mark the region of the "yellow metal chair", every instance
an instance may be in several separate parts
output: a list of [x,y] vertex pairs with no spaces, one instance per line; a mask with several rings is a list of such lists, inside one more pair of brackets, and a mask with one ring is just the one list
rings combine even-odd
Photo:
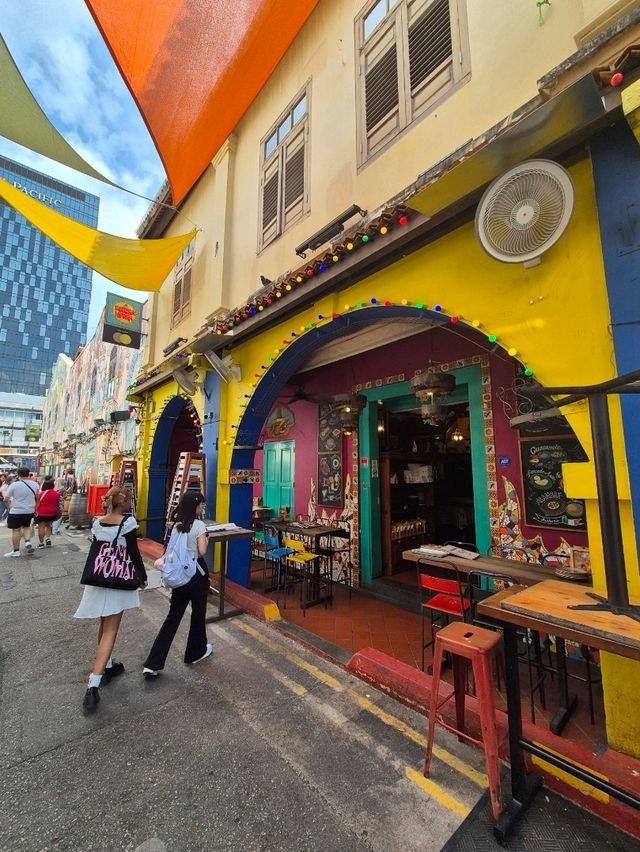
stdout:
[[[307,606],[319,600],[319,589],[317,590],[318,594],[314,595],[315,585],[319,584],[319,571],[318,571],[320,555],[306,550],[303,541],[291,538],[284,538],[283,547],[293,551],[285,557],[284,594],[284,608],[286,608],[286,600],[289,587],[301,582],[301,607],[305,616]],[[311,588],[310,600],[307,599],[307,587]]]

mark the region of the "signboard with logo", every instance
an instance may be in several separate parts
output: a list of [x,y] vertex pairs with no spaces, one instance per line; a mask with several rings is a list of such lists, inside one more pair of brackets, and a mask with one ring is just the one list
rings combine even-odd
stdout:
[[142,303],[132,300],[125,296],[107,293],[105,317],[102,337],[103,341],[133,349],[139,349],[141,340]]
[[25,441],[31,443],[35,443],[39,442],[41,435],[41,425],[38,423],[34,423],[25,425]]
[[568,497],[564,490],[562,476],[562,463],[579,462],[588,460],[577,438],[565,436],[524,439],[520,438],[520,449],[522,465],[525,522],[530,526],[538,526],[579,530],[586,530],[586,514],[584,500]]

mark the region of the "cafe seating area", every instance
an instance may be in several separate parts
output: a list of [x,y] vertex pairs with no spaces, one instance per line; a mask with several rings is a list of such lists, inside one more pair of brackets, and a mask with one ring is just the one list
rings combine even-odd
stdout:
[[[284,607],[284,588],[263,588],[264,558],[254,552],[251,576],[252,587],[278,603],[282,617],[289,622],[303,628],[310,634],[334,645],[340,651],[352,654],[364,648],[374,648],[418,669],[422,668],[422,626],[424,622],[428,634],[428,617],[423,619],[419,602],[419,576],[415,564],[408,564],[408,570],[385,582],[396,586],[403,593],[401,604],[392,603],[376,590],[353,590],[337,582],[333,583],[330,600],[320,601],[321,605],[304,607],[302,589],[290,590]],[[531,633],[523,635],[520,645],[520,659],[523,715],[542,727],[550,729],[561,700],[561,686],[555,670],[557,657],[555,643],[545,636],[541,648],[545,672],[535,666],[536,651]],[[604,710],[600,685],[594,675],[590,702],[588,685],[584,681],[584,665],[579,648],[570,646],[567,650],[567,670],[571,686],[571,693],[577,696],[577,704],[562,732],[562,736],[593,751],[602,750],[605,741]],[[503,668],[498,665],[494,674],[497,708],[506,710],[505,680]],[[424,667],[427,671],[432,662],[432,651],[428,647],[425,651]],[[542,692],[534,686],[544,673],[544,686]],[[451,680],[451,671],[445,668],[443,680]],[[593,669],[597,670],[597,653],[592,655]],[[540,566],[531,566],[534,571],[546,571]],[[532,669],[527,662],[527,658],[535,660]],[[523,568],[512,563],[516,573]],[[593,724],[590,717],[591,702],[593,706]],[[478,616],[478,623],[486,626],[482,618]]]

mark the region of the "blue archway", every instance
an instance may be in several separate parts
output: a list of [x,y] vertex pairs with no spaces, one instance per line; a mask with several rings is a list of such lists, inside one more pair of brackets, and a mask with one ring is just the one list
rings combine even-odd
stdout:
[[[255,449],[265,421],[284,386],[296,373],[309,357],[321,347],[347,334],[353,333],[374,322],[386,319],[413,318],[424,318],[431,326],[446,325],[450,319],[439,312],[410,306],[395,306],[377,305],[355,310],[337,317],[330,322],[309,330],[298,337],[293,337],[265,374],[247,403],[244,415],[238,426],[235,444],[231,460],[231,468],[252,468],[254,461]],[[237,485],[230,489],[229,520],[240,526],[250,527],[253,489],[251,485]],[[229,546],[229,575],[233,580],[246,586],[249,582],[248,571],[234,570],[234,566],[249,565],[249,543],[237,542]]]
[[178,395],[169,400],[160,417],[155,431],[149,466],[148,478],[147,525],[147,537],[160,542],[164,540],[165,524],[167,478],[169,474],[169,463],[171,443],[176,422],[189,403],[189,401]]

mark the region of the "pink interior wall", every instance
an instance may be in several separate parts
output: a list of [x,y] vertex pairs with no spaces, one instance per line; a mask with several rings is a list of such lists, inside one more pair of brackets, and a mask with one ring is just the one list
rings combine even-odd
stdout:
[[[458,333],[449,326],[445,329],[436,328],[300,375],[293,384],[302,385],[307,393],[316,395],[320,398],[351,391],[353,385],[393,375],[404,374],[405,380],[410,380],[416,370],[424,368],[429,361],[448,362],[481,354],[488,354],[485,337],[472,333]],[[304,402],[289,403],[287,399],[294,387],[287,386],[276,404],[286,404],[293,413],[296,422],[290,433],[281,440],[296,440],[295,466],[295,513],[306,515],[311,477],[317,485],[317,446],[318,412],[317,405]],[[491,356],[492,387],[496,458],[505,457],[511,460],[507,467],[498,466],[497,473],[499,497],[501,503],[505,498],[502,476],[506,476],[515,486],[523,507],[518,432],[509,426],[508,417],[496,395],[498,388],[509,388],[513,383],[516,362],[500,351]],[[532,538],[539,534],[543,536],[546,548],[552,552],[560,543],[560,537],[565,538],[570,544],[586,545],[585,532],[525,526],[523,517],[522,531],[524,536]],[[344,478],[350,471],[351,441],[347,438],[343,443],[343,466]],[[254,486],[254,496],[262,496],[262,486]],[[256,468],[262,465],[262,453],[256,455]],[[271,440],[263,433],[264,442]]]

